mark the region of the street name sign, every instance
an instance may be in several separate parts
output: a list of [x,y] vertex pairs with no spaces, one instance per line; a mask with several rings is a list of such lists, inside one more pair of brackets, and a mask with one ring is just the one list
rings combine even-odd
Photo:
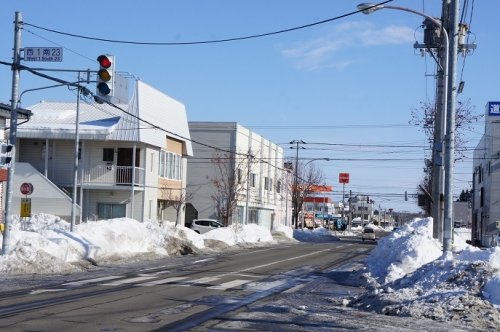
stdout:
[[62,62],[63,56],[63,47],[24,47],[24,61],[32,61],[53,62]]

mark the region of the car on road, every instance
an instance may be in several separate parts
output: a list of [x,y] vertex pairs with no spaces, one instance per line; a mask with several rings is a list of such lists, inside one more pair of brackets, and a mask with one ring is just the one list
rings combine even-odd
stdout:
[[219,228],[224,227],[224,225],[217,220],[213,219],[194,219],[192,223],[191,224],[190,228],[199,234],[203,234],[209,231]]
[[373,228],[369,227],[365,227],[362,232],[362,241],[369,240],[375,241],[376,240],[376,236],[375,231]]

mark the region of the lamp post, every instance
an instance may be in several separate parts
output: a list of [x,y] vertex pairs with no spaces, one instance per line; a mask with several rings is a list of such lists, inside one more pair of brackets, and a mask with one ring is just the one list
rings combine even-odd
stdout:
[[[446,120],[445,133],[445,137],[439,137],[439,142],[434,142],[434,149],[436,149],[437,143],[445,142],[444,175],[445,180],[444,189],[444,195],[445,207],[443,225],[444,232],[443,239],[443,252],[451,251],[451,244],[453,217],[453,201],[452,194],[454,141],[455,104],[454,106],[455,96],[453,86],[449,88],[449,77],[450,67],[453,74],[455,73],[454,66],[456,66],[456,60],[450,65],[450,43],[447,31],[441,21],[427,14],[408,8],[397,6],[365,3],[361,3],[356,7],[365,14],[369,14],[380,9],[391,9],[409,12],[424,17],[439,27],[443,33],[442,40],[444,44],[445,59],[443,67],[443,94],[441,114],[436,114],[436,116]],[[433,188],[437,188],[436,183],[437,179],[433,178]],[[453,1],[456,10],[458,8],[456,1]],[[436,160],[433,167],[437,166]],[[439,121],[435,121],[436,127]],[[435,201],[434,204],[440,204]],[[439,128],[434,130],[441,130]]]

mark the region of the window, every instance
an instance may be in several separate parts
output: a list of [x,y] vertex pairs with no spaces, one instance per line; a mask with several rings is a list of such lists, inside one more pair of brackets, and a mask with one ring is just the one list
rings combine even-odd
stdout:
[[237,169],[237,183],[240,184],[241,184],[242,178],[242,171],[241,169]]
[[250,182],[250,186],[252,187],[256,187],[256,175],[255,173],[251,173]]
[[481,187],[480,190],[480,207],[484,207],[484,187]]
[[264,180],[264,189],[267,190],[272,190],[272,181],[269,177],[265,177]]
[[175,180],[182,180],[182,159],[181,155],[172,153],[167,151],[162,150],[160,151],[159,166],[159,176],[162,177]]
[[119,218],[126,217],[126,205],[124,204],[102,203],[98,203],[98,218],[102,219],[106,219]]
[[103,159],[102,159],[104,162],[108,162],[112,163],[114,160],[114,149],[112,148],[104,148],[103,151]]
[[277,181],[276,186],[276,191],[277,193],[281,193],[281,181]]
[[253,223],[258,223],[258,210],[254,209],[249,209],[249,218],[248,222]]

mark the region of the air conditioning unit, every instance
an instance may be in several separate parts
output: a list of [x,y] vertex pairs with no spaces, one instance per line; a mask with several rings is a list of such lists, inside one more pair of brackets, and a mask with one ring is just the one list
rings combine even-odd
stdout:
[[496,228],[499,229],[500,229],[500,221],[497,220],[496,223]]

